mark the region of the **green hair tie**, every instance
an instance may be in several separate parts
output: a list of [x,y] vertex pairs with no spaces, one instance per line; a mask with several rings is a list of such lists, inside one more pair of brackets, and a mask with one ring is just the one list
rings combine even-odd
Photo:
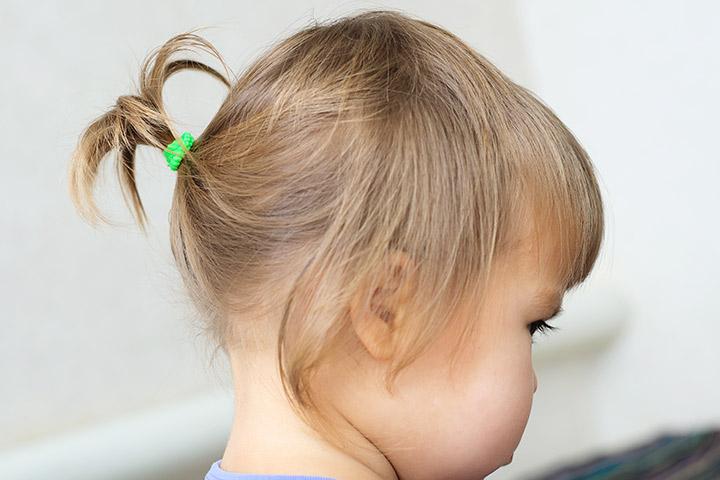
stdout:
[[167,163],[171,170],[176,171],[181,163],[186,152],[190,150],[194,142],[193,136],[188,132],[183,132],[180,137],[182,144],[181,146],[177,139],[167,145],[166,149],[164,151]]

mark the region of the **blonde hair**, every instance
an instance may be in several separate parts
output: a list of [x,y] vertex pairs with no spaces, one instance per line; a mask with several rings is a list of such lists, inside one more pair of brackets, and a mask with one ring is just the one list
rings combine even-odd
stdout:
[[[81,137],[69,170],[70,193],[77,208],[88,221],[109,221],[98,212],[91,195],[100,162],[110,151],[117,150],[117,165],[124,196],[144,232],[146,216],[135,182],[135,151],[138,144],[163,148],[177,136],[163,107],[161,92],[166,78],[184,68],[202,69],[230,87],[226,98],[179,167],[170,215],[170,243],[189,296],[207,321],[207,332],[224,351],[241,342],[239,326],[227,321],[229,314],[255,311],[264,292],[292,280],[278,335],[278,363],[284,388],[295,411],[310,422],[317,410],[308,380],[348,326],[346,306],[363,281],[375,278],[389,251],[400,250],[413,259],[415,281],[409,327],[390,364],[386,381],[389,390],[400,371],[412,362],[449,323],[468,295],[482,292],[494,259],[515,244],[517,228],[526,219],[525,205],[532,205],[532,221],[542,230],[552,229],[552,247],[560,253],[559,272],[567,289],[583,281],[592,269],[603,237],[603,206],[593,167],[587,153],[553,111],[527,89],[511,81],[488,60],[446,29],[397,11],[373,10],[307,26],[269,48],[233,83],[228,76],[196,60],[169,60],[178,51],[198,48],[225,63],[210,43],[193,33],[178,34],[148,56],[141,70],[139,93],[119,97],[114,107],[95,120]],[[466,324],[461,342],[473,327]]]

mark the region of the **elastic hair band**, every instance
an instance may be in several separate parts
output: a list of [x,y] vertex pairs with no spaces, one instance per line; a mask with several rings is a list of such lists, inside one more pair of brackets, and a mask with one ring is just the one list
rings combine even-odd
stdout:
[[180,137],[181,145],[177,139],[172,142],[165,148],[164,153],[168,165],[171,170],[176,171],[178,168],[184,157],[186,152],[190,150],[194,142],[193,136],[188,132],[183,132]]

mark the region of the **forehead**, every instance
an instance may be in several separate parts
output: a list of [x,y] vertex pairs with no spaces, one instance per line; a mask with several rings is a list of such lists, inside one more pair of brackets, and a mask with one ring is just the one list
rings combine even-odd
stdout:
[[560,266],[560,254],[558,244],[551,231],[540,229],[536,230],[526,225],[519,234],[514,237],[508,244],[503,256],[503,261],[509,268],[516,278],[522,278],[532,285],[536,300],[550,304],[554,304],[565,292]]

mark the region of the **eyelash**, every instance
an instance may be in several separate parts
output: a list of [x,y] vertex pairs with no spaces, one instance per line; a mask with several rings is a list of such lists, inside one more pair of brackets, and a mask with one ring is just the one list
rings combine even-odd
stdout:
[[556,314],[549,318],[535,321],[528,325],[528,330],[530,331],[532,343],[535,343],[533,336],[536,332],[547,333],[555,330],[559,330],[559,327],[548,324],[547,321],[563,312],[562,307]]

